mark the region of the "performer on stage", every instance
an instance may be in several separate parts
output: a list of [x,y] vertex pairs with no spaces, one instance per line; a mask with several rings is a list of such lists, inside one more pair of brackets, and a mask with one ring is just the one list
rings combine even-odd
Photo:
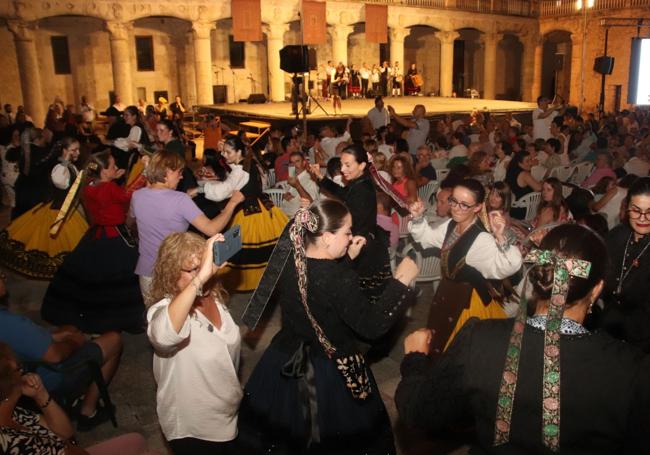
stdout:
[[415,63],[412,63],[407,73],[405,81],[405,91],[407,95],[416,95],[420,93],[423,83],[422,76],[418,72]]
[[126,217],[133,191],[145,185],[143,176],[134,186],[125,189],[114,182],[125,174],[124,169],[118,169],[110,151],[106,150],[92,156],[86,168],[85,185],[81,191],[83,203],[92,225],[78,245],[65,259],[57,271],[46,292],[41,310],[43,319],[57,326],[72,325],[87,333],[103,333],[114,330],[138,333],[143,331],[145,310],[137,276],[134,272],[138,258],[137,245],[125,224]]
[[338,114],[337,113],[337,106],[338,108],[339,114],[342,114],[341,101],[341,97],[344,95],[348,81],[345,70],[345,67],[340,63],[336,69],[330,86],[333,102],[334,115]]
[[352,98],[361,98],[361,84],[360,71],[356,69],[356,65],[350,65],[349,78],[350,78],[349,85],[349,91]]
[[403,72],[399,65],[399,62],[396,61],[392,69],[392,81],[391,96],[401,96],[402,94]]
[[441,248],[441,264],[442,280],[435,294],[429,317],[429,327],[435,330],[436,335],[431,348],[434,355],[440,355],[469,318],[476,317],[481,319],[506,318],[505,313],[500,304],[494,300],[495,289],[487,280],[508,278],[519,270],[522,263],[521,252],[513,245],[515,238],[506,228],[506,222],[502,213],[495,211],[488,214],[489,221],[482,222],[479,218],[485,198],[485,189],[478,181],[468,178],[455,186],[449,199],[452,219],[432,229],[423,217],[424,206],[420,200],[410,206],[413,221],[409,223],[409,230],[414,239],[424,248]]
[[367,96],[371,74],[371,71],[367,64],[364,62],[360,70],[359,69],[359,73],[361,80],[361,94],[363,98],[366,98]]
[[0,234],[0,259],[6,267],[33,278],[50,279],[63,261],[64,256],[74,249],[88,228],[88,224],[77,207],[77,200],[73,198],[65,209],[65,216],[59,221],[60,225],[55,232],[50,232],[70,189],[75,194],[80,183],[77,179],[79,172],[74,163],[79,157],[79,142],[72,138],[64,138],[53,147],[52,153],[59,156],[59,162],[51,169],[50,180],[53,186],[51,202],[39,204],[16,219]]
[[345,205],[335,199],[326,199],[298,211],[289,229],[282,236],[260,286],[264,287],[267,280],[275,288],[282,311],[282,326],[254,370],[246,386],[240,416],[245,435],[249,427],[259,435],[259,453],[279,453],[289,455],[317,454],[322,455],[396,454],[391,426],[372,371],[366,364],[357,337],[376,338],[388,331],[404,312],[412,292],[407,285],[417,274],[417,265],[409,258],[404,259],[380,296],[373,303],[359,290],[359,278],[344,256],[354,259],[361,251],[366,238],[353,235],[353,218]]
[[223,150],[223,154],[231,170],[225,181],[209,181],[204,185],[205,198],[215,201],[220,201],[230,197],[233,191],[240,190],[245,198],[244,202],[238,205],[226,229],[236,225],[241,225],[243,249],[229,260],[229,265],[219,271],[223,283],[228,290],[246,292],[255,289],[267,264],[268,259],[287,221],[286,215],[263,193],[259,165],[252,151],[248,150],[239,138],[231,135],[226,138]]
[[388,86],[389,78],[391,78],[391,74],[392,70],[391,69],[388,61],[384,61],[380,69],[379,68],[380,74],[380,85],[381,95],[385,97],[388,96]]

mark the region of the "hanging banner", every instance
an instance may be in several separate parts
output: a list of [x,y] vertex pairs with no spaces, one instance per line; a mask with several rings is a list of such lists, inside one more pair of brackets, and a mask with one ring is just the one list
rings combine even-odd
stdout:
[[231,9],[233,28],[233,40],[238,42],[263,41],[261,17],[261,7],[260,0],[232,0],[231,5]]
[[302,12],[303,44],[308,45],[312,45],[325,44],[327,40],[326,7],[326,3],[324,2],[308,0],[302,0]]
[[388,6],[386,5],[365,4],[365,29],[366,41],[374,43],[388,43],[387,23]]

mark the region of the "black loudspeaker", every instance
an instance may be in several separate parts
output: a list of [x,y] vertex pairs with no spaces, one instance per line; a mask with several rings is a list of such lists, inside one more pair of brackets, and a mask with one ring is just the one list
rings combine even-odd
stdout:
[[213,99],[215,104],[223,104],[227,103],[227,86],[225,85],[214,85],[213,88]]
[[606,56],[600,56],[595,59],[593,68],[596,73],[609,75],[612,74],[614,66],[614,57]]
[[261,93],[256,93],[258,94],[250,94],[247,100],[248,105],[249,104],[262,104],[266,103],[267,100],[265,95]]
[[280,66],[283,71],[291,73],[304,73],[309,71],[309,50],[307,46],[293,45],[288,45],[280,50]]

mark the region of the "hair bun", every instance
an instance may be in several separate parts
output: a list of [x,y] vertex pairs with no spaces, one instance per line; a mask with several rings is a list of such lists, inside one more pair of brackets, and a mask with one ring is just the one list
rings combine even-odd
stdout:
[[552,265],[537,265],[532,267],[529,273],[529,279],[535,291],[539,298],[546,299],[550,298],[554,279],[554,269]]

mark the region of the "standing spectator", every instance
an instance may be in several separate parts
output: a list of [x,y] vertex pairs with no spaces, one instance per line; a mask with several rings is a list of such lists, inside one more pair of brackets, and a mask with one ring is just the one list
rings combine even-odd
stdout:
[[325,155],[324,159],[326,163],[332,157],[336,156],[336,150],[338,145],[343,142],[347,142],[351,139],[350,132],[350,126],[353,118],[349,117],[346,124],[346,129],[341,137],[336,135],[336,131],[333,126],[326,125],[321,128],[320,133],[321,138],[320,142],[320,146]]
[[555,116],[564,111],[564,106],[550,107],[550,100],[544,96],[540,96],[537,100],[538,107],[534,110],[532,115],[533,121],[533,135],[534,139],[542,139],[546,140],[551,137],[550,126]]
[[300,207],[302,199],[308,200],[310,203],[319,199],[319,189],[318,185],[312,178],[307,170],[308,164],[302,152],[296,151],[290,154],[290,164],[295,168],[295,175],[288,177],[287,183],[289,184],[290,188],[283,196],[282,210],[287,216],[292,217]]
[[86,96],[82,96],[80,104],[80,112],[82,121],[88,123],[92,125],[95,119],[95,109],[87,100]]
[[179,125],[179,127],[182,127],[183,119],[186,112],[186,109],[180,96],[177,95],[174,102],[169,106],[169,110],[171,111],[172,115],[171,120]]
[[423,104],[417,104],[413,110],[411,119],[406,119],[398,115],[397,114],[392,106],[388,106],[389,113],[400,125],[408,129],[407,140],[409,147],[409,152],[411,155],[415,155],[418,147],[426,143],[428,137],[430,126],[429,121],[425,118],[426,110]]
[[390,121],[390,115],[384,104],[382,96],[375,96],[374,107],[368,111],[367,118],[370,124],[375,131],[379,129],[388,125]]
[[275,158],[274,165],[274,169],[276,178],[276,182],[287,181],[289,177],[289,172],[290,158],[291,154],[300,150],[299,145],[296,139],[290,136],[286,135],[280,141],[282,152],[280,155]]

